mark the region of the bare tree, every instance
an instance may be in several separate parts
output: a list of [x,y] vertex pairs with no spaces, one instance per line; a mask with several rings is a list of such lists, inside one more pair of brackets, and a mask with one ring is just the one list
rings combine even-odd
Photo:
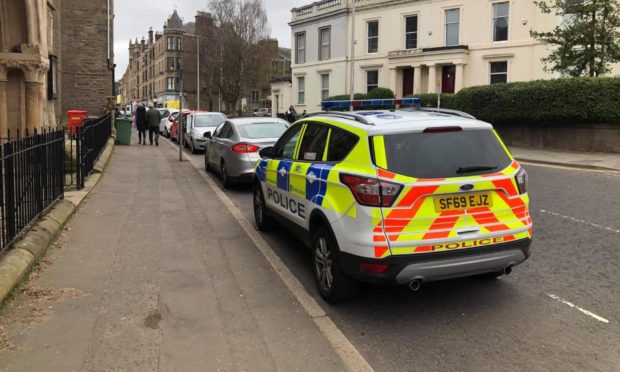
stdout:
[[210,10],[216,26],[216,38],[219,49],[219,56],[218,67],[220,74],[217,85],[228,110],[234,110],[239,100],[245,92],[246,80],[251,72],[250,63],[253,54],[256,50],[258,43],[269,36],[269,28],[267,16],[262,0],[210,0]]

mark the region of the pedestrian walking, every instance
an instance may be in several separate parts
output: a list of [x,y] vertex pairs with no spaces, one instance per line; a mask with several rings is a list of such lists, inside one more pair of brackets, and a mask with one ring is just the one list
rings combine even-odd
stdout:
[[297,115],[296,114],[295,108],[291,105],[289,108],[287,120],[291,123],[292,123],[297,120],[296,119]]
[[146,132],[148,128],[146,121],[146,109],[143,104],[139,104],[136,109],[135,118],[135,122],[139,137],[139,144],[146,145]]
[[149,135],[149,139],[150,145],[153,145],[153,136],[156,146],[158,146],[159,129],[161,118],[161,113],[156,109],[152,103],[149,103],[149,109],[146,114],[146,120],[148,127]]

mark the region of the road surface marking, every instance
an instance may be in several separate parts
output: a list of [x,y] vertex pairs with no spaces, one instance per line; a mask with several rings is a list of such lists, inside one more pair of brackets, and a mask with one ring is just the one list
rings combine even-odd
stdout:
[[587,315],[601,322],[608,324],[609,322],[610,321],[600,316],[580,307],[566,300],[565,300],[558,296],[553,294],[547,294],[549,297],[562,303],[569,306],[569,307],[574,308]]
[[341,359],[347,370],[353,372],[374,371],[367,361],[331,319],[320,305],[305,289],[299,281],[277,255],[242,212],[210,176],[203,171],[201,162],[189,156],[183,151],[184,158],[190,162],[227,208],[233,215],[276,273],[288,288],[327,339]]
[[594,223],[568,216],[553,212],[545,210],[540,210],[541,213],[551,215],[565,219],[575,222],[584,224],[600,229],[615,233],[620,233],[620,229],[616,229],[614,228],[608,227]]

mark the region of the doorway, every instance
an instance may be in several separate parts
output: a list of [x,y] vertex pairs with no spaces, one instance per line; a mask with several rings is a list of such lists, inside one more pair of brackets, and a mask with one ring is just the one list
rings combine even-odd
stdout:
[[414,90],[414,68],[407,68],[403,69],[403,81],[402,96],[405,97],[413,94]]
[[451,65],[449,66],[443,66],[442,71],[442,93],[446,93],[451,94],[455,92],[455,80],[456,66]]

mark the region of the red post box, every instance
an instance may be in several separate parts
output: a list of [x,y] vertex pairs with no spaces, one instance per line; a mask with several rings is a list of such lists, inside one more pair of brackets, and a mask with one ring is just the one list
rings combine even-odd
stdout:
[[78,126],[82,126],[87,116],[87,112],[80,110],[70,110],[67,112],[68,118],[68,131],[70,135],[76,135]]

